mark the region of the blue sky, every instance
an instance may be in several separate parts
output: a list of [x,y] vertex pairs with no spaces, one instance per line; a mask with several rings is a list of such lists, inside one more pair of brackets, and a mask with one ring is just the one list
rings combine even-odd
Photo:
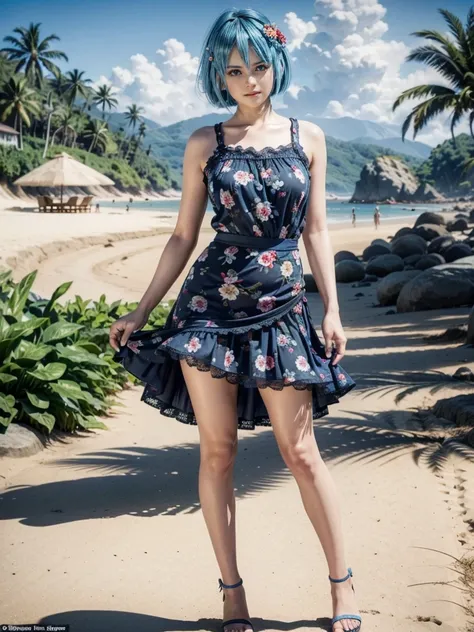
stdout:
[[[206,30],[220,12],[237,5],[225,5],[215,0],[183,0],[174,2],[158,0],[82,0],[78,3],[61,0],[1,0],[0,40],[3,47],[3,38],[17,26],[26,26],[31,22],[42,22],[42,35],[56,34],[62,39],[53,45],[67,53],[70,63],[59,63],[63,71],[79,67],[95,82],[111,81],[118,90],[122,108],[143,95],[143,104],[149,117],[166,124],[173,121],[173,111],[178,118],[188,118],[195,109],[191,103],[177,112],[170,95],[174,93],[173,77],[166,74],[172,72],[173,65],[164,62],[179,54],[176,41],[182,45],[181,53],[189,55],[189,68],[182,65],[175,71],[183,80],[177,91],[189,92],[192,59],[199,55],[201,44]],[[361,65],[354,73],[346,66],[350,51],[338,66],[335,59],[322,75],[316,71],[322,60],[314,57],[314,51],[295,49],[293,66],[295,90],[286,100],[286,106],[296,108],[296,114],[304,116],[311,103],[319,103],[313,115],[336,116],[345,114],[380,121],[389,118],[388,107],[382,112],[383,95],[374,93],[372,108],[367,87],[384,84],[380,69],[375,70],[376,60],[370,58],[370,50],[381,46],[387,67],[393,65],[390,45],[396,52],[398,69],[391,67],[389,72],[402,79],[415,71],[421,72],[424,68],[418,64],[403,64],[403,56],[410,49],[423,41],[409,35],[412,31],[423,28],[446,30],[446,25],[437,8],[446,6],[464,21],[472,2],[465,0],[450,0],[441,4],[432,0],[352,0],[356,5],[375,6],[382,15],[374,19],[372,26],[378,30],[382,21],[387,29],[371,43],[357,40],[355,54],[365,56],[373,71],[362,70]],[[270,2],[253,1],[250,6],[265,13],[289,36],[288,14],[308,25],[324,5],[325,16],[340,3],[347,9],[351,0],[291,0],[274,0]],[[162,93],[149,87],[163,80],[153,77],[155,63],[164,75]],[[320,22],[313,20],[319,33],[333,29],[329,20],[323,29]],[[331,33],[336,42],[345,46],[347,41],[339,33]],[[153,102],[170,99],[170,108],[156,107]],[[431,132],[439,141],[445,130],[438,127]],[[172,39],[172,45],[161,55],[156,52]],[[329,86],[331,75],[338,78],[337,86]],[[362,24],[352,31],[364,37]],[[313,92],[316,85],[327,84],[323,91]],[[311,41],[318,42],[317,36],[309,36],[306,41]],[[390,74],[385,73],[385,83],[390,85]],[[198,113],[210,111],[204,106]],[[114,77],[111,71],[115,68],[119,69]],[[351,33],[346,29],[344,37]]]

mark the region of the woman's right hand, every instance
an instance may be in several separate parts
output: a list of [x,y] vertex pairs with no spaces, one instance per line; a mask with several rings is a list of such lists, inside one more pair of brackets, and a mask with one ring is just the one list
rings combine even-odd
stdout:
[[144,327],[147,322],[149,315],[148,313],[137,308],[136,309],[117,320],[111,325],[109,335],[109,342],[113,349],[118,352],[119,350],[119,345],[124,346],[132,333]]

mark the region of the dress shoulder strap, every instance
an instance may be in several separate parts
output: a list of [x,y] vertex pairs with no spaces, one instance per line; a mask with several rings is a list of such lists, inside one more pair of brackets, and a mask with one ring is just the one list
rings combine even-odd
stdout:
[[224,137],[222,129],[222,122],[221,122],[214,124],[214,128],[216,136],[217,144],[219,148],[223,148],[225,146],[224,143]]
[[291,140],[292,144],[297,146],[299,143],[299,126],[298,119],[290,117],[291,125]]

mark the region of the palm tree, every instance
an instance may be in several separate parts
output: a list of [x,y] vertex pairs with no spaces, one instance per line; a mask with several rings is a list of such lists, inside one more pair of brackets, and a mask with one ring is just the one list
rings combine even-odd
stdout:
[[1,120],[4,121],[13,114],[15,115],[14,126],[19,129],[20,135],[20,144],[19,149],[23,150],[23,121],[28,127],[31,124],[30,115],[40,116],[40,106],[36,100],[36,94],[27,84],[27,78],[24,76],[12,76],[8,82],[3,85],[3,89],[0,93],[0,104]]
[[3,40],[12,44],[13,48],[3,48],[0,52],[6,53],[9,60],[18,61],[15,68],[16,73],[23,69],[26,75],[31,81],[33,85],[40,87],[43,81],[43,67],[50,72],[59,71],[58,67],[50,60],[55,59],[62,59],[68,62],[68,57],[64,52],[56,50],[49,50],[50,42],[61,39],[54,34],[47,37],[41,41],[40,34],[40,29],[41,23],[33,24],[31,22],[29,28],[19,27],[12,30],[21,37],[7,36]]
[[6,82],[14,73],[14,67],[13,63],[9,61],[5,53],[0,52],[0,84]]
[[59,132],[62,132],[62,144],[67,146],[67,136],[69,129],[72,133],[73,139],[71,142],[71,146],[74,144],[77,134],[75,127],[76,118],[75,117],[75,113],[71,106],[61,106],[57,112],[58,116],[57,123],[58,126],[51,139],[51,145],[54,144],[56,136]]
[[45,102],[43,104],[43,110],[46,114],[47,118],[46,141],[43,153],[43,158],[47,157],[46,156],[49,144],[51,121],[53,115],[58,112],[58,108],[55,97],[55,94],[53,90],[50,90],[47,95]]
[[86,85],[92,81],[83,77],[85,71],[79,71],[78,69],[74,69],[66,73],[66,79],[65,92],[69,105],[73,106],[77,97],[81,96],[86,100],[81,111],[85,110],[91,89]]
[[57,71],[53,71],[53,77],[48,78],[49,85],[59,99],[63,101],[68,85],[68,79],[63,75],[59,69]]
[[407,99],[429,97],[427,100],[415,106],[404,122],[402,128],[402,137],[403,141],[412,121],[414,130],[413,137],[435,116],[446,111],[452,111],[451,134],[455,145],[454,128],[464,115],[468,113],[471,134],[473,137],[474,109],[474,7],[470,7],[464,28],[459,18],[446,9],[439,9],[447,23],[449,29],[454,36],[454,40],[438,31],[430,30],[417,31],[411,34],[436,42],[439,46],[431,44],[416,48],[407,56],[406,61],[420,61],[436,69],[453,87],[431,84],[426,84],[407,89],[397,98],[392,107],[392,112]]
[[96,105],[102,107],[102,121],[105,117],[105,107],[111,110],[117,106],[118,102],[114,95],[112,91],[112,87],[105,84],[99,87],[94,93],[92,100]]
[[125,119],[129,121],[129,126],[131,126],[134,132],[137,123],[142,120],[140,115],[145,109],[141,107],[139,107],[135,104],[130,105],[127,110],[125,114]]
[[91,143],[88,150],[90,152],[98,146],[104,152],[107,146],[108,136],[108,128],[106,122],[95,119],[91,119],[84,133],[84,138],[91,138]]
[[145,136],[147,128],[145,123],[142,121],[139,127],[138,136],[138,145],[136,146],[140,146],[141,141]]

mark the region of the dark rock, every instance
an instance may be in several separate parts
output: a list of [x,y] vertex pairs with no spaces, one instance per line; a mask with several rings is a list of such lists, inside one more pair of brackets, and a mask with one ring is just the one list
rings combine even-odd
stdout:
[[360,281],[364,278],[365,274],[364,266],[360,262],[356,261],[348,260],[339,261],[335,266],[336,282],[347,283],[358,281]]
[[441,215],[437,213],[427,211],[429,212],[424,212],[419,215],[416,220],[414,226],[415,227],[425,224],[445,225],[445,218]]
[[415,233],[421,237],[426,241],[430,241],[440,236],[449,235],[449,234],[445,226],[438,225],[432,224],[422,224],[415,229]]
[[420,260],[415,264],[415,269],[422,271],[428,269],[432,267],[446,263],[446,262],[442,255],[436,253],[427,254],[422,256]]
[[305,290],[309,293],[314,292],[318,292],[318,289],[314,278],[313,275],[308,273],[309,274],[304,274]]
[[464,381],[474,382],[474,374],[472,370],[470,368],[466,367],[459,367],[455,372],[452,377],[459,380]]
[[437,237],[431,241],[428,247],[428,253],[436,253],[443,254],[441,253],[455,242],[454,237],[450,236],[443,236]]
[[387,247],[390,251],[391,247],[390,244],[387,240],[378,238],[373,240],[372,239],[371,245],[381,245]]
[[364,281],[370,283],[376,282],[378,279],[377,275],[373,274],[367,274],[367,271],[366,274],[363,280]]
[[402,257],[392,254],[384,254],[376,257],[369,262],[366,269],[368,274],[374,274],[379,277],[383,277],[392,272],[403,270],[404,265]]
[[455,242],[445,250],[442,251],[442,254],[448,264],[459,259],[472,255],[472,248],[468,245],[461,242]]
[[358,257],[353,253],[349,251],[343,251],[345,250],[341,251],[340,251],[335,254],[334,259],[335,263],[337,263],[340,261],[346,260],[359,261]]
[[413,265],[413,266],[425,255],[419,254],[414,254],[403,258],[404,260],[405,265]]
[[459,219],[448,222],[447,226],[447,230],[450,232],[460,231],[464,231],[468,229],[468,222],[464,219]]
[[384,277],[377,286],[377,298],[381,306],[382,305],[394,305],[402,288],[405,284],[416,276],[421,273],[421,271],[415,270],[405,270],[401,271],[393,272]]
[[392,250],[392,253],[398,255],[403,258],[413,254],[424,254],[427,250],[427,245],[425,240],[416,234],[411,234],[398,238],[392,242],[391,246]]
[[361,281],[359,282],[353,283],[351,287],[354,288],[367,287],[371,285],[371,282],[365,281]]
[[397,239],[406,235],[416,234],[413,228],[405,227],[401,227],[395,234],[392,240],[392,242]]
[[397,312],[406,312],[427,310],[470,305],[474,304],[474,256],[467,256],[452,263],[448,263],[433,267],[422,272],[403,286],[397,301]]
[[389,246],[382,245],[378,244],[374,244],[365,248],[363,252],[362,257],[364,261],[369,261],[373,257],[380,255],[386,254],[390,254],[391,251]]

